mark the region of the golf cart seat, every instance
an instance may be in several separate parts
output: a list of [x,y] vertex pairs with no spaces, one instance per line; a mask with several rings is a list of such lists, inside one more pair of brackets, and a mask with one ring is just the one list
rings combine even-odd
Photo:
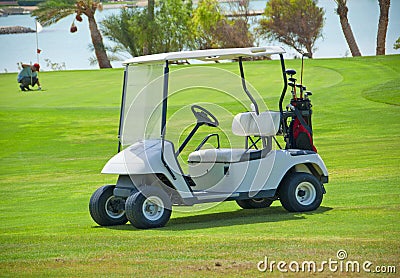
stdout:
[[[247,137],[250,136],[257,136],[264,137],[273,136],[278,132],[280,121],[280,113],[278,112],[266,111],[268,112],[263,112],[258,115],[254,112],[246,112],[238,114],[234,118],[232,124],[232,131],[234,135]],[[255,149],[247,149],[211,149],[199,150],[191,153],[188,158],[188,163],[209,163],[213,162],[222,163],[231,163],[256,159],[259,159],[266,156],[269,151],[268,149],[259,150]]]

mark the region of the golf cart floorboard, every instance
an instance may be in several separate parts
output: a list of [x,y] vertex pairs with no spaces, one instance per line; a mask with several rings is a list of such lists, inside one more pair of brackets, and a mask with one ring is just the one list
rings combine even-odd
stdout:
[[270,190],[264,190],[256,192],[235,192],[231,193],[221,192],[211,192],[207,191],[193,190],[193,194],[196,199],[200,202],[206,201],[209,202],[216,201],[214,202],[226,200],[224,201],[235,200],[247,199],[258,198],[274,198],[275,196],[276,191],[277,190],[274,189]]

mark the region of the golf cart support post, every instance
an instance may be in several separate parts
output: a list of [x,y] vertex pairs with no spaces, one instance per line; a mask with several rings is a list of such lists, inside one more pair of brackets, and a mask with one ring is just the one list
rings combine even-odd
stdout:
[[[268,207],[277,198],[288,211],[308,211],[318,208],[325,192],[323,184],[328,182],[328,172],[321,158],[316,152],[298,149],[286,149],[272,150],[272,139],[281,131],[285,137],[290,130],[286,121],[297,116],[296,112],[283,110],[283,103],[288,86],[286,69],[283,55],[285,52],[281,47],[269,46],[262,47],[218,49],[164,53],[132,58],[124,62],[125,66],[118,139],[119,138],[118,154],[111,158],[103,168],[102,173],[119,175],[116,185],[105,186],[98,189],[92,196],[89,207],[92,218],[100,225],[114,225],[123,224],[129,221],[137,228],[151,228],[164,226],[168,221],[173,205],[189,205],[219,201],[235,200],[243,209]],[[195,59],[204,61],[233,60],[238,62],[242,89],[252,105],[251,111],[237,114],[233,119],[232,128],[233,135],[246,137],[245,149],[226,149],[220,148],[219,136],[216,132],[205,137],[203,141],[188,157],[189,176],[183,173],[177,158],[192,137],[203,124],[215,128],[220,124],[217,119],[210,111],[196,104],[191,107],[197,123],[176,152],[174,143],[166,139],[168,102],[170,83],[170,65],[174,61]],[[246,85],[243,62],[247,58],[279,54],[283,80],[283,86],[279,101],[279,112],[260,110],[262,98],[256,100]],[[201,149],[209,137],[216,137],[218,145],[217,149]],[[154,120],[157,113],[162,117],[160,123]],[[261,150],[257,148],[257,141],[262,142]],[[139,116],[144,114],[143,123],[139,119],[143,119]],[[133,107],[134,103],[142,105]],[[254,142],[251,137],[258,138]]]

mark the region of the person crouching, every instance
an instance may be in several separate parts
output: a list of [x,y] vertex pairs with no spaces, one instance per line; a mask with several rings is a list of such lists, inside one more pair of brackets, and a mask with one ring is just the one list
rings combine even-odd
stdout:
[[23,91],[30,90],[29,85],[34,86],[37,84],[38,88],[38,90],[41,90],[40,82],[39,81],[37,72],[40,70],[40,65],[37,63],[33,64],[35,65],[22,64],[22,70],[19,72],[17,80],[20,85],[21,90]]

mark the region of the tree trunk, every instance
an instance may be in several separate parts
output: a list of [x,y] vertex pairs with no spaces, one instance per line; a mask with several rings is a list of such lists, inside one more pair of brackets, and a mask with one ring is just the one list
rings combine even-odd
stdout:
[[313,58],[313,54],[312,45],[310,44],[305,46],[307,47],[306,48],[308,55],[309,58]]
[[151,21],[155,20],[154,19],[154,12],[155,0],[148,0],[148,19]]
[[151,43],[151,37],[155,34],[152,34],[152,29],[154,18],[154,14],[155,0],[148,0],[147,5],[147,28],[148,28],[145,41],[143,47],[143,55],[146,55],[151,54],[149,48],[149,47]]
[[376,55],[385,55],[385,49],[386,39],[387,29],[389,18],[389,14],[390,0],[379,0],[380,12],[379,22],[378,27],[377,38]]
[[344,0],[336,0],[337,6],[338,6],[336,11],[339,16],[342,29],[346,40],[351,52],[353,57],[356,56],[361,56],[361,53],[359,49],[355,39],[350,25],[347,18],[348,8],[346,5],[346,1]]
[[95,20],[94,15],[92,16],[88,16],[89,26],[92,42],[95,50],[95,54],[100,68],[110,68],[112,67],[109,60],[105,50],[102,37]]

